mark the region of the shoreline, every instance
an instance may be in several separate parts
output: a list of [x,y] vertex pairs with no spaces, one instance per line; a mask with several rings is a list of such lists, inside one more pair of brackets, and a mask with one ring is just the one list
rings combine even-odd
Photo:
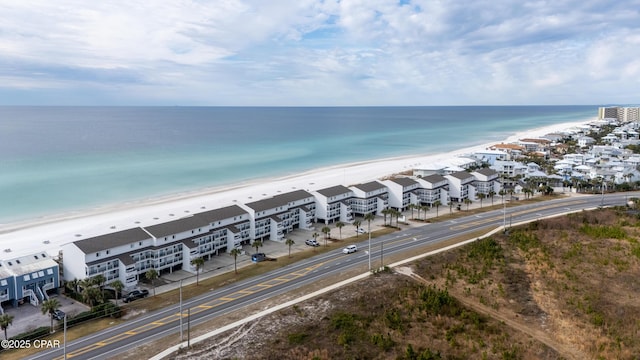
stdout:
[[112,204],[0,224],[0,247],[12,250],[1,252],[3,258],[12,258],[29,254],[37,245],[45,251],[57,251],[62,244],[111,232],[123,230],[138,226],[148,226],[177,219],[195,213],[236,204],[255,201],[283,193],[300,189],[310,191],[337,185],[347,186],[379,179],[413,169],[422,165],[443,163],[472,152],[484,150],[489,146],[502,142],[507,143],[523,138],[536,138],[550,133],[564,131],[594,121],[595,117],[584,120],[555,124],[518,132],[503,140],[466,147],[443,153],[417,154],[339,164],[276,177],[247,180],[239,183],[216,186],[155,197]]

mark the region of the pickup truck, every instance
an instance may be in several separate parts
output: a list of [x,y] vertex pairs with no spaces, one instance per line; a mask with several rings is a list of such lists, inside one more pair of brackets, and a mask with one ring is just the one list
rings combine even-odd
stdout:
[[149,291],[145,289],[141,290],[134,290],[128,293],[126,297],[123,298],[123,301],[126,303],[133,301],[137,299],[144,298],[148,296],[149,295]]

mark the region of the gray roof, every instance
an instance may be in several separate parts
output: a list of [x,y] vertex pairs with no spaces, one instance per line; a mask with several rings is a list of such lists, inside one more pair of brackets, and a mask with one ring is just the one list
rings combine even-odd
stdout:
[[198,213],[194,215],[210,223],[221,220],[232,218],[238,216],[247,214],[248,215],[247,211],[236,205],[232,205],[225,207],[216,209],[204,212]]
[[100,251],[112,248],[118,246],[126,245],[132,243],[145,240],[150,239],[150,235],[141,228],[137,227],[113,233],[111,233],[87,239],[75,241],[74,244],[86,254]]
[[329,197],[336,196],[352,192],[350,189],[342,185],[338,185],[336,186],[335,186],[323,189],[317,190],[318,193],[328,198]]
[[464,171],[460,171],[451,174],[449,175],[456,178],[462,180],[468,179],[469,178],[474,176],[468,172]]
[[282,194],[274,196],[270,198],[261,200],[255,202],[244,204],[257,212],[270,209],[275,208],[286,205],[290,202],[300,200],[314,196],[303,190],[299,190],[291,192]]
[[490,168],[482,168],[475,171],[478,173],[487,176],[491,176],[499,174],[498,173],[498,172]]
[[422,180],[423,180],[430,183],[436,183],[444,181],[446,181],[446,179],[444,176],[436,174],[434,174],[422,178]]
[[193,215],[191,216],[175,220],[151,226],[145,227],[146,230],[156,238],[160,238],[191,230],[208,226],[210,223],[201,217]]
[[355,185],[353,186],[365,192],[370,192],[378,190],[382,188],[386,189],[386,186],[376,181],[371,181],[371,182],[360,184]]
[[[207,227],[207,232],[210,224],[220,220],[228,219],[237,216],[248,214],[245,210],[236,205],[226,207],[212,210],[200,213],[197,213],[190,216],[164,223],[146,227],[145,228],[148,232],[157,238],[159,238],[183,232],[200,228]],[[246,221],[249,221],[248,216]]]
[[398,177],[400,178],[396,178],[390,179],[390,180],[404,187],[408,187],[417,184],[417,181],[407,177]]

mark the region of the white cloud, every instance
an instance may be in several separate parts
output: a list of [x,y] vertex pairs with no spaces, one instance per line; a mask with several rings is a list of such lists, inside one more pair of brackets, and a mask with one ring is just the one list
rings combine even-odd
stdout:
[[[640,35],[637,22],[640,1],[580,1],[442,0],[355,0],[299,1],[223,0],[213,1],[179,0],[130,2],[121,0],[88,2],[79,0],[23,1],[0,0],[0,91],[20,90],[26,102],[38,102],[46,90],[94,95],[97,102],[116,103],[126,97],[130,103],[238,105],[400,105],[554,103],[562,102],[589,103],[616,102],[622,92],[638,94],[630,77],[639,75]],[[573,93],[575,98],[555,98],[556,93]],[[27,89],[41,89],[30,100]]]

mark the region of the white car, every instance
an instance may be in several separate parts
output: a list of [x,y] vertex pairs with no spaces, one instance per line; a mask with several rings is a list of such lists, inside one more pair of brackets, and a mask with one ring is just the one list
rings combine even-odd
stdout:
[[357,228],[356,231],[358,234],[363,234],[367,232],[362,228]]
[[357,251],[357,246],[355,245],[350,245],[346,247],[341,251],[345,254],[348,254],[353,253]]

